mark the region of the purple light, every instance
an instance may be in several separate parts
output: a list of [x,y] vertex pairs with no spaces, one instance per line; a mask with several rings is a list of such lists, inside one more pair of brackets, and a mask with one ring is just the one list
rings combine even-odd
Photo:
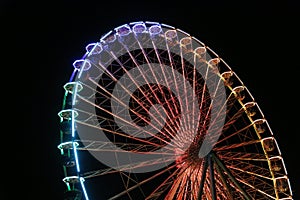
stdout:
[[154,25],[149,28],[149,32],[151,35],[155,35],[159,34],[162,30],[160,26],[158,25]]
[[141,24],[135,24],[132,29],[133,29],[133,32],[136,33],[142,33],[146,31],[146,26],[144,24],[140,23]]
[[118,35],[122,36],[126,36],[127,35],[131,32],[130,27],[126,24],[121,26],[120,26],[116,28],[115,29]]

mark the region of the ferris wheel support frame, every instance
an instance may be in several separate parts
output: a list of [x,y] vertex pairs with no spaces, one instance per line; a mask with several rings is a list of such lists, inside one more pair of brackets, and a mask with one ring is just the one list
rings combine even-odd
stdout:
[[[81,60],[73,62],[74,70],[68,83],[64,85],[65,92],[62,110],[57,114],[60,118],[60,144],[57,146],[61,153],[64,178],[63,181],[67,187],[65,195],[65,200],[89,200],[85,185],[89,184],[83,182],[92,177],[105,174],[102,170],[97,170],[89,172],[85,172],[85,165],[82,165],[82,171],[79,166],[82,156],[79,150],[87,150],[91,152],[94,150],[101,150],[106,151],[109,143],[105,143],[106,140],[99,142],[99,145],[93,145],[89,140],[85,141],[81,138],[81,125],[90,125],[87,123],[81,123],[80,119],[87,119],[91,116],[97,115],[94,110],[88,117],[82,114],[87,110],[81,110],[74,106],[80,104],[80,100],[95,104],[94,98],[90,98],[90,90],[94,88],[94,85],[90,86],[85,82],[86,78],[84,72],[96,66],[95,63],[99,63],[97,74],[91,73],[98,78],[99,73],[106,70],[106,67],[113,66],[114,62],[110,65],[105,65],[96,59],[97,55],[103,50],[101,45],[109,50],[114,47],[114,42],[118,38],[122,44],[126,46],[125,50],[120,53],[121,57],[116,56],[112,50],[108,54],[117,62],[119,67],[123,69],[127,73],[128,69],[123,67],[129,56],[132,62],[127,63],[130,67],[134,66],[138,68],[139,64],[136,60],[135,56],[143,55],[146,61],[141,62],[141,66],[145,64],[149,65],[157,63],[156,56],[161,66],[164,66],[160,60],[160,53],[165,56],[169,56],[170,61],[172,56],[182,56],[182,52],[186,53],[194,56],[202,62],[202,54],[206,54],[207,51],[216,57],[212,59],[204,59],[207,64],[215,69],[222,69],[218,75],[224,82],[227,88],[230,93],[229,97],[235,97],[235,101],[229,101],[228,107],[233,107],[233,113],[227,124],[223,127],[222,131],[231,130],[230,127],[239,117],[247,118],[241,114],[245,113],[249,119],[251,126],[248,126],[248,121],[242,121],[241,125],[246,124],[245,131],[253,125],[254,130],[249,131],[250,136],[256,132],[255,138],[255,143],[245,142],[240,145],[234,143],[230,145],[224,146],[223,150],[230,151],[230,148],[236,148],[246,144],[261,145],[263,153],[259,152],[263,156],[263,161],[267,160],[268,168],[264,165],[261,168],[269,170],[271,177],[267,177],[269,182],[264,182],[264,186],[269,186],[275,194],[267,192],[271,189],[265,191],[261,190],[253,183],[246,182],[250,179],[244,181],[239,172],[244,170],[240,168],[236,175],[236,168],[232,168],[230,159],[236,154],[228,155],[219,154],[219,150],[222,150],[222,142],[235,135],[229,135],[219,142],[220,146],[215,149],[206,151],[203,156],[199,156],[202,160],[199,166],[196,161],[190,168],[186,168],[186,174],[185,178],[191,178],[192,183],[200,187],[191,192],[189,182],[185,189],[186,195],[190,195],[200,200],[204,195],[213,200],[226,196],[232,200],[236,198],[251,200],[253,194],[256,198],[258,192],[273,199],[285,199],[287,200],[292,198],[292,193],[283,160],[276,141],[273,137],[273,134],[259,107],[254,101],[255,100],[239,78],[221,58],[209,48],[195,38],[180,30],[170,26],[162,24],[146,22],[148,28],[144,22],[135,22],[115,28],[115,33],[111,31],[101,38],[100,42],[91,44],[86,47],[87,52]],[[157,35],[161,33],[162,27],[167,28],[171,28],[164,33],[162,39],[168,39],[170,46],[176,43],[180,45],[180,55],[172,52],[169,47],[167,42],[167,55],[162,52],[157,50],[159,42],[165,40],[159,40]],[[130,187],[125,185],[126,190],[124,190],[111,198],[114,199],[128,193],[128,197],[132,199],[130,192],[134,189],[152,179],[146,179]],[[166,180],[153,191],[148,197],[150,199],[163,194],[163,190],[171,185]],[[182,195],[178,189],[179,181],[186,181],[186,179],[178,180],[176,185],[170,189],[170,199],[175,198],[175,196],[182,197]],[[121,172],[121,177],[123,182],[122,171],[126,171],[130,167],[134,170],[135,165],[121,165],[117,164],[112,166],[117,166],[114,172]],[[138,51],[128,49],[129,36],[134,36],[138,45]],[[149,36],[155,38],[155,40],[151,38],[152,43],[148,47],[149,52],[146,52],[142,47],[140,42],[144,39],[149,39]],[[101,85],[101,89],[107,94],[115,95],[115,93],[109,91],[98,82],[98,84],[92,77],[90,80],[95,85]],[[88,98],[84,99],[77,98],[83,87],[88,89],[86,94]],[[192,40],[201,46],[197,48],[191,48]],[[128,76],[128,80],[131,79],[136,87],[141,86],[134,79]],[[134,179],[128,175],[127,181],[137,182],[138,178]],[[115,75],[107,74],[111,80],[118,80]],[[203,174],[199,174],[193,167],[199,167]],[[104,109],[106,104],[104,104],[103,109],[106,113],[113,114],[110,110]],[[185,166],[183,161],[178,167],[186,166],[190,167],[188,162]],[[240,126],[234,127],[236,135],[240,134],[239,130],[235,130]],[[269,135],[259,135],[267,130]],[[265,178],[264,174],[257,173],[258,176]],[[177,33],[182,35],[176,41]],[[256,113],[260,113],[259,117],[253,117]],[[194,157],[190,157],[188,161],[194,161]],[[161,84],[157,80],[154,75],[155,83]],[[182,73],[186,72],[181,64]],[[120,58],[123,58],[125,62],[120,62]],[[146,79],[143,73],[140,71],[143,78]],[[155,121],[159,120],[153,114]],[[271,153],[274,149],[279,152]],[[232,85],[236,81],[239,85]],[[147,90],[155,91],[151,87]],[[156,173],[155,177],[163,173]],[[185,81],[183,87],[186,91]],[[246,173],[253,175],[252,171]],[[155,50],[155,55],[150,50]],[[176,156],[176,162],[180,160]],[[141,162],[142,165],[149,162]],[[146,100],[150,101],[148,95]],[[125,118],[120,119],[127,122]],[[222,66],[217,66],[220,62]],[[155,68],[151,68],[152,73]],[[160,114],[154,106],[153,108]],[[97,89],[96,92],[102,92]],[[105,118],[107,121],[111,118]],[[115,129],[109,129],[113,132]],[[99,161],[108,161],[99,159]],[[130,173],[136,173],[131,170]],[[182,64],[186,63],[181,60]],[[196,76],[193,75],[194,81]],[[238,106],[233,103],[237,102]],[[254,111],[251,112],[252,106]],[[192,177],[191,173],[195,172]],[[138,100],[136,97],[132,99]],[[145,107],[142,103],[141,107]],[[254,158],[249,156],[249,159]],[[117,71],[113,71],[115,72],[117,76]],[[201,150],[196,152],[202,152]],[[158,162],[154,162],[156,165]],[[273,180],[273,186],[271,183]]]
[[[210,178],[210,188],[211,192],[212,200],[217,200],[216,196],[216,192],[214,174],[214,166],[216,166],[216,169],[221,173],[219,173],[222,177],[222,181],[225,185],[226,188],[229,188],[227,183],[223,175],[224,172],[240,191],[246,200],[251,200],[251,198],[247,192],[242,188],[240,184],[232,174],[230,171],[222,161],[218,157],[212,150],[205,158],[204,161],[203,173],[202,174],[198,195],[198,200],[201,200],[201,197],[203,193],[204,183],[205,183],[206,175],[208,168],[209,168],[210,175],[209,180]],[[223,171],[222,173],[220,169],[220,167]]]

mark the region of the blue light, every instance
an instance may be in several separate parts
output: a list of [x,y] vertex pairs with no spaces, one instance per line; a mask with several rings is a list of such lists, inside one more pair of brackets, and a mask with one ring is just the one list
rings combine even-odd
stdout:
[[145,23],[142,21],[139,21],[135,22],[130,22],[129,25],[141,24]]
[[80,181],[83,192],[86,200],[89,200],[86,190],[84,185],[84,181],[85,181],[83,177],[80,177]]
[[154,25],[160,25],[160,23],[156,22],[148,21],[144,22],[147,24]]
[[[75,123],[74,116],[74,112],[72,109],[72,115],[71,124],[72,128],[71,126],[72,134],[73,139],[75,135]],[[73,98],[73,102],[71,103],[74,103],[74,99],[76,98]]]
[[80,172],[80,169],[78,159],[77,148],[75,144],[75,142],[73,142],[73,147],[75,160],[76,164],[77,172]]
[[[73,107],[76,103],[76,97],[78,89],[77,85],[77,81],[76,83],[73,96],[72,97],[72,105]],[[74,133],[73,129],[74,130],[73,128],[74,126],[73,125],[73,121],[75,120],[72,120],[72,138],[74,135],[73,131]]]
[[109,31],[109,32],[105,34],[105,35],[101,37],[100,41],[104,40],[104,38],[108,37],[112,32],[113,31]]
[[69,82],[73,81],[74,78],[76,74],[77,70],[78,69],[74,69],[71,76],[69,80]]

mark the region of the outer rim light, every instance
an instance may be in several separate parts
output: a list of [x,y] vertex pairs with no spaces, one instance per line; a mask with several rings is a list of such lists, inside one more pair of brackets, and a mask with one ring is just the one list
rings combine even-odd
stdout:
[[[118,36],[126,36],[130,34],[132,32],[136,34],[137,33],[142,33],[147,32],[147,27],[150,34],[151,35],[156,35],[162,32],[162,29],[160,25],[155,24],[150,27],[148,26],[146,27],[144,23],[140,22],[134,22],[136,23],[131,23],[129,27],[127,24],[117,27],[119,28],[115,28],[116,32],[117,33],[112,35],[116,36],[118,33]],[[209,60],[208,64],[211,66],[215,66],[216,65],[221,61],[219,57]],[[196,48],[195,50],[195,54],[199,55],[199,56],[203,54],[203,50],[205,54],[206,52],[206,47],[198,47],[196,52]],[[243,90],[244,89],[248,90],[247,89],[246,87],[242,85],[243,86],[238,86],[234,88],[233,89],[234,92],[238,92]],[[76,176],[72,177],[75,179],[79,179],[79,180],[82,185],[83,190],[85,190],[84,187],[83,182],[86,180],[82,177]],[[183,37],[179,42],[183,45],[190,44],[189,41],[185,41]],[[77,148],[76,144],[71,142],[73,146],[73,148],[75,152],[75,157],[77,161],[76,153],[76,150],[75,145]],[[256,103],[252,102],[244,104],[245,107],[250,106]],[[110,35],[105,35],[108,37],[107,38],[103,38],[105,42],[107,41],[104,39],[108,39],[107,42],[109,42],[112,40],[109,40]],[[177,30],[184,34],[188,34],[178,29],[175,29]],[[266,141],[267,138],[263,138],[265,139],[261,139],[261,143],[262,142]],[[171,34],[171,39],[175,37],[177,37]],[[63,148],[63,144],[58,145],[62,148]],[[276,158],[271,157],[270,160],[274,159],[275,160]],[[69,179],[64,179],[69,182],[70,176]],[[255,120],[254,124],[259,121]],[[184,42],[188,42],[188,43],[185,44]],[[231,76],[233,73],[230,72]],[[165,26],[167,25],[163,25],[161,26]],[[114,37],[114,41],[116,37]],[[83,70],[81,70],[81,74]],[[224,73],[222,75],[226,73],[224,71]],[[78,91],[80,91],[79,89],[78,87]],[[71,114],[74,115],[74,113]],[[140,26],[142,27],[137,27]],[[145,29],[142,28],[144,27]],[[92,43],[95,44],[97,43]],[[92,63],[92,58],[91,61]]]

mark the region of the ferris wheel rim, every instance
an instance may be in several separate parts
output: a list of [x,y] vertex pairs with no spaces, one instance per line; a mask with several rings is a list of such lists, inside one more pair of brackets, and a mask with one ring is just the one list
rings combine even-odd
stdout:
[[[257,103],[248,89],[237,75],[231,69],[225,61],[221,58],[212,50],[203,43],[181,30],[171,26],[154,22],[133,22],[128,24],[122,25],[109,32],[102,37],[101,36],[100,42],[90,44],[86,48],[87,52],[83,57],[83,59],[78,60],[73,63],[74,67],[74,72],[77,78],[84,76],[84,72],[88,71],[93,66],[93,62],[90,61],[89,57],[99,53],[104,50],[103,46],[116,41],[117,37],[127,36],[133,32],[139,31],[144,32],[143,27],[147,28],[145,24],[154,26],[152,34],[157,34],[158,30],[154,33],[154,28],[163,27],[170,28],[170,30],[174,30],[186,35],[187,37],[192,38],[200,44],[209,52],[214,55],[217,59],[227,67],[227,71],[223,72],[230,72],[231,76],[235,76],[240,85],[235,87],[225,86],[230,89],[234,95],[238,94],[243,91],[253,100],[250,102],[243,103],[241,99],[237,99],[246,113],[246,107],[249,105],[255,106],[262,117],[262,118],[249,121],[254,125],[261,123],[265,124],[268,131],[270,131],[271,136],[262,139],[259,131],[255,127],[255,131],[258,137],[261,147],[267,156],[266,157],[274,186],[276,198],[280,198],[278,195],[278,189],[276,184],[282,180],[286,181],[288,185],[288,192],[290,193],[290,197],[286,197],[286,199],[292,199],[292,194],[288,177],[278,144],[269,125]],[[66,118],[66,113],[71,113],[72,129],[72,135],[74,136],[71,141],[64,142],[58,145],[58,148],[62,151],[65,149],[72,149],[75,157],[75,164],[77,168],[77,175],[64,177],[63,181],[68,183],[73,181],[79,180],[86,199],[88,199],[88,195],[85,189],[84,183],[85,179],[93,176],[88,176],[84,177],[79,168],[79,161],[77,157],[77,151],[86,150],[84,147],[80,147],[79,143],[80,139],[78,140],[75,139],[75,122],[78,123],[75,119],[81,111],[80,109],[68,108],[70,109],[64,109],[58,113],[58,114],[61,119]],[[79,94],[81,90],[84,90],[85,86],[82,82],[75,79],[73,79],[64,86],[66,94],[72,93],[75,97]],[[281,177],[275,177],[270,161],[280,159],[284,168],[284,175]],[[265,146],[264,141],[274,140],[275,144],[274,148],[278,151],[278,155],[269,157]],[[112,38],[108,38],[112,33],[114,31]],[[218,156],[218,151],[216,151],[214,155]],[[76,100],[75,98],[72,101],[74,105]],[[75,91],[71,86],[75,85]],[[138,25],[145,25],[145,26],[138,27]],[[220,72],[219,75],[222,79],[222,75]],[[135,26],[135,30],[131,28]],[[71,144],[70,148],[67,144]],[[98,171],[94,171],[96,175]],[[228,146],[228,148],[234,148],[229,146]],[[216,159],[214,162],[217,163]],[[270,195],[269,197],[274,197]]]

